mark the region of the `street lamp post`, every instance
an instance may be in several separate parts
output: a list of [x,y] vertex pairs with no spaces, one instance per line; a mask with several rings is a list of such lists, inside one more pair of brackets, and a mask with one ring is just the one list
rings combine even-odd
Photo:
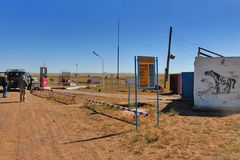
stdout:
[[92,53],[101,59],[102,63],[102,80],[103,78],[102,90],[104,90],[104,59],[98,54],[94,51],[92,51]]

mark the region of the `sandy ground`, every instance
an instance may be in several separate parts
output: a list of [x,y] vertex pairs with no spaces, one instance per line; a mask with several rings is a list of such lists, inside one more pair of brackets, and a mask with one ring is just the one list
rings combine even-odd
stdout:
[[[0,98],[0,160],[47,160],[93,160],[118,159],[123,160],[148,159],[152,160],[159,159],[205,159],[240,159],[240,113],[216,113],[196,112],[185,106],[192,106],[176,100],[170,103],[162,100],[161,105],[162,110],[161,117],[161,128],[156,128],[155,106],[146,108],[150,114],[148,117],[140,117],[140,127],[138,132],[135,131],[134,120],[132,116],[121,111],[94,106],[96,111],[86,109],[84,103],[70,105],[66,105],[47,99],[34,96],[28,93],[27,103],[19,103],[18,98],[19,92],[10,92],[7,99]],[[97,99],[96,95],[79,93],[79,98],[84,99],[87,95]],[[103,96],[98,98],[103,100],[107,98],[111,100],[113,97]]]
[[[109,157],[118,157],[122,160],[124,155],[121,154],[121,151],[113,149],[116,145],[121,145],[116,139],[113,144],[111,137],[102,140],[101,138],[96,141],[90,139],[93,138],[97,138],[103,136],[124,132],[130,129],[126,124],[97,115],[92,115],[90,111],[81,109],[77,106],[67,106],[42,99],[28,94],[28,98],[26,103],[18,103],[18,97],[19,93],[14,92],[10,92],[7,99],[0,98],[0,160],[33,160],[40,159],[44,160],[49,159],[49,160],[80,159],[106,159]],[[103,125],[99,125],[98,121],[105,122],[109,127],[103,131]],[[113,155],[117,152],[117,156]]]

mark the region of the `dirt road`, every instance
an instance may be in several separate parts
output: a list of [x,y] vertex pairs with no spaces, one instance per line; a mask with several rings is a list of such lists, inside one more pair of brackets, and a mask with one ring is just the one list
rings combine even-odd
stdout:
[[[39,159],[46,160],[59,160],[71,159],[75,160],[82,159],[107,159],[110,157],[114,157],[114,152],[118,153],[118,158],[123,159],[119,153],[120,152],[113,149],[114,146],[119,144],[117,139],[114,143],[111,140],[114,135],[111,134],[120,133],[129,130],[130,125],[121,123],[102,116],[92,114],[91,112],[85,109],[82,109],[77,106],[67,106],[59,104],[28,94],[28,98],[26,103],[18,103],[18,97],[19,93],[15,92],[10,92],[8,98],[4,99],[0,97],[0,160],[35,160]],[[105,126],[99,125],[98,121],[105,122]],[[101,136],[111,135],[108,138],[103,138],[101,141]],[[92,141],[92,138],[99,138],[98,142]]]

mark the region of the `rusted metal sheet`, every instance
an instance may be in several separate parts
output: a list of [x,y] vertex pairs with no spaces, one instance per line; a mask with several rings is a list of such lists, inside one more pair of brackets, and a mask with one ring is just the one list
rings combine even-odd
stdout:
[[183,76],[180,74],[171,74],[170,77],[170,90],[175,94],[176,94],[180,95],[181,93],[182,79],[181,77]]

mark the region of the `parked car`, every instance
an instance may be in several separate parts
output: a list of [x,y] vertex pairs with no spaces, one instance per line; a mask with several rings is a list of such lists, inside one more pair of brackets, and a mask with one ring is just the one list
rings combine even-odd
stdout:
[[25,71],[26,70],[20,69],[8,69],[5,73],[8,77],[9,84],[8,87],[9,90],[14,88],[14,89],[18,88],[18,83],[20,79],[22,76],[22,75],[26,75],[27,78],[30,79],[28,78],[30,74]]

